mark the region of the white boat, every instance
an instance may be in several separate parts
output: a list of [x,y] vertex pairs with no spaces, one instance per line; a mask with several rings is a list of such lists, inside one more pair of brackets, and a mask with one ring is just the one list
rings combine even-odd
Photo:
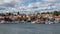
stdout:
[[43,22],[41,21],[34,21],[30,23],[34,24],[43,24]]
[[53,24],[55,22],[47,21],[46,20],[45,24]]
[[0,24],[2,24],[6,21],[3,20],[1,22],[0,20]]

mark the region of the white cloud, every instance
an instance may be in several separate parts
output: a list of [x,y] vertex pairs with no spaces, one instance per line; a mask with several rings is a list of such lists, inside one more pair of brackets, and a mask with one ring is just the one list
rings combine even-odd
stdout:
[[[60,6],[60,3],[59,0],[43,0],[42,2],[35,2],[34,0],[0,0],[0,6],[2,5],[3,7],[6,7],[6,10],[5,11],[10,11],[10,12],[15,11],[15,12],[19,11],[23,13],[25,12],[26,13],[27,10],[27,13],[30,13],[31,12],[41,11],[41,12],[44,12],[44,11],[47,12],[47,11],[59,10],[60,8],[59,6]],[[27,5],[25,5],[24,2],[27,2],[28,3],[28,2],[32,2]],[[55,3],[55,2],[57,2]],[[13,6],[15,6],[13,7]],[[2,4],[3,4],[3,5]]]
[[13,0],[0,0],[0,4],[9,3]]
[[57,0],[55,0],[42,0],[48,2],[53,2]]
[[8,3],[9,3],[13,0],[3,0],[3,2]]
[[60,0],[42,0],[45,2],[60,2]]

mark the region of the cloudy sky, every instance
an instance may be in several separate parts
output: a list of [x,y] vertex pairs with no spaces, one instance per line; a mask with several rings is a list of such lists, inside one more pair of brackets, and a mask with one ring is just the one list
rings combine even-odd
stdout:
[[60,0],[0,0],[0,13],[3,12],[16,12],[21,11],[19,12],[26,13],[27,12],[28,13],[41,12],[48,12],[49,11],[50,12],[56,10],[60,10]]

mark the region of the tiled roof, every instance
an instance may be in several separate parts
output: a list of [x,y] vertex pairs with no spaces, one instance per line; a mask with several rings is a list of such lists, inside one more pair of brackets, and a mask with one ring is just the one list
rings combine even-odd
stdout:
[[56,16],[54,17],[56,18],[60,18],[60,15]]

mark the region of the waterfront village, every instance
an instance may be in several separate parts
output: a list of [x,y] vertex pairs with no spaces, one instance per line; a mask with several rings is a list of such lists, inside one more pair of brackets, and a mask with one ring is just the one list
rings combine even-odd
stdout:
[[55,11],[53,12],[46,12],[34,14],[22,14],[19,12],[16,13],[18,14],[8,13],[0,13],[0,24],[4,24],[8,22],[11,23],[25,23],[23,22],[29,23],[27,22],[34,24],[51,24],[60,23],[60,11]]

